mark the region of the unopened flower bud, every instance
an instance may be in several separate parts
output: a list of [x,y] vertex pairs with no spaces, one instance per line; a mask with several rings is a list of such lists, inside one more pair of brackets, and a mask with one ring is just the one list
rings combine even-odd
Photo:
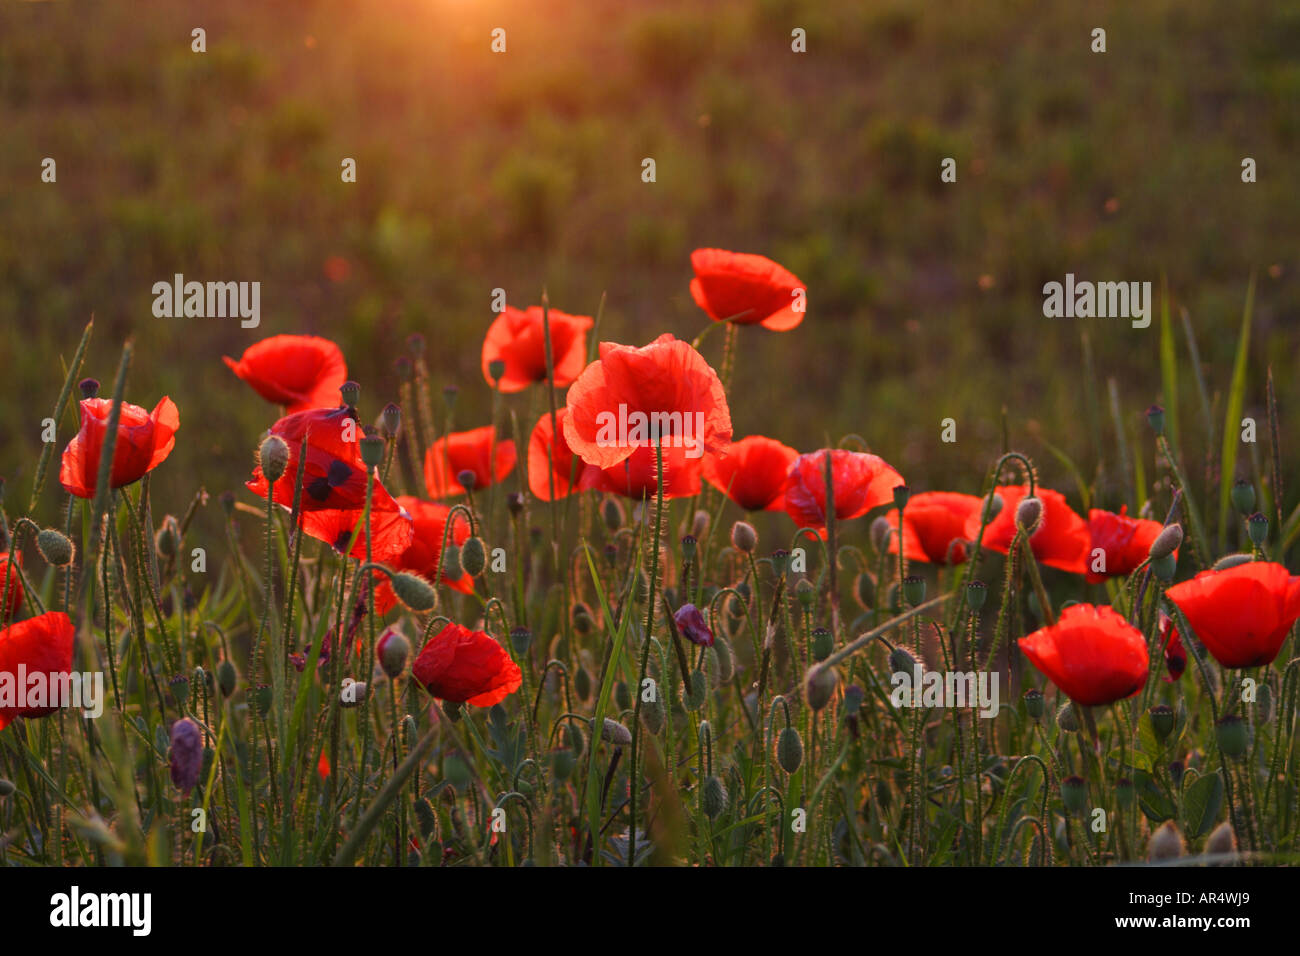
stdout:
[[753,526],[743,521],[737,521],[732,525],[731,536],[731,543],[737,550],[747,554],[753,552],[757,545],[757,533]]
[[1225,756],[1236,759],[1244,755],[1249,747],[1251,734],[1248,724],[1237,714],[1231,714],[1220,719],[1216,726],[1216,738],[1219,748]]
[[913,674],[917,663],[916,659],[906,648],[899,646],[891,650],[888,658],[891,673],[906,673],[910,678]]
[[1162,581],[1166,582],[1171,582],[1176,572],[1177,564],[1177,560],[1174,554],[1170,553],[1151,560],[1151,566],[1153,573]]
[[1149,548],[1149,555],[1153,560],[1171,555],[1181,546],[1184,535],[1181,525],[1177,523],[1173,523],[1166,526],[1159,532]]
[[486,550],[483,542],[478,536],[473,536],[466,539],[460,548],[460,563],[463,570],[474,577],[478,577],[483,571],[486,565]]
[[1212,569],[1216,571],[1221,571],[1253,561],[1253,555],[1246,553],[1230,553],[1220,558],[1213,564]]
[[612,497],[606,497],[603,501],[601,507],[601,515],[607,529],[614,532],[619,529],[625,524],[626,516],[621,503]]
[[377,642],[376,653],[382,670],[390,680],[395,679],[403,672],[411,650],[410,641],[399,628],[393,626],[386,629]]
[[704,538],[708,531],[711,519],[709,513],[703,509],[699,509],[695,513],[692,520],[691,535],[698,540]]
[[1148,861],[1153,862],[1179,858],[1185,854],[1185,844],[1181,833],[1172,820],[1166,820],[1151,836],[1148,843]]
[[1073,702],[1067,700],[1058,710],[1056,717],[1059,728],[1063,731],[1071,733],[1077,733],[1079,729],[1079,718]]
[[14,794],[18,788],[8,779],[0,778],[0,799],[6,798]]
[[1237,854],[1238,846],[1235,833],[1230,822],[1226,820],[1212,831],[1205,844],[1205,854],[1213,856],[1222,856],[1233,857]]
[[45,561],[52,566],[59,567],[65,567],[72,563],[74,555],[74,547],[70,539],[58,530],[51,528],[47,528],[40,531],[37,536],[37,547]]
[[632,741],[632,735],[628,728],[621,723],[610,718],[604,718],[600,736],[604,740],[620,747],[630,745]]
[[442,575],[453,580],[461,576],[464,570],[461,560],[461,548],[454,544],[448,544],[442,556],[441,571]]
[[701,789],[701,808],[706,816],[711,820],[716,819],[726,808],[728,800],[728,795],[725,787],[720,778],[715,775],[709,775],[704,779]]
[[358,707],[364,702],[368,693],[368,682],[354,680],[350,678],[345,678],[340,688],[340,707],[347,709]]
[[982,519],[985,523],[991,523],[1000,513],[1004,506],[1004,500],[998,492],[993,492],[984,499]]
[[777,762],[786,773],[793,774],[798,770],[802,762],[804,749],[801,737],[797,729],[792,726],[787,726],[780,734],[777,739],[776,754]]
[[268,435],[262,442],[258,451],[258,459],[262,472],[269,484],[273,484],[284,474],[289,460],[290,450],[284,439],[277,435]]
[[1027,535],[1031,535],[1037,531],[1043,515],[1043,507],[1041,499],[1034,497],[1025,497],[1018,503],[1015,514],[1015,520],[1017,527],[1024,531]]
[[1243,515],[1251,514],[1256,508],[1256,493],[1253,484],[1246,479],[1237,479],[1233,484],[1231,490],[1231,500],[1235,508]]
[[887,551],[891,534],[894,530],[887,518],[882,515],[872,521],[869,531],[869,538],[872,546],[876,553],[882,555]]
[[229,697],[234,693],[237,682],[237,673],[234,665],[228,658],[222,660],[218,665],[216,671],[217,683],[224,697]]
[[427,612],[433,610],[437,602],[437,596],[435,590],[423,577],[407,572],[398,572],[393,575],[391,583],[394,594],[403,605],[416,612]]
[[813,666],[808,672],[805,682],[805,698],[809,706],[815,711],[819,711],[826,707],[831,699],[838,681],[838,677],[834,668],[819,664]]

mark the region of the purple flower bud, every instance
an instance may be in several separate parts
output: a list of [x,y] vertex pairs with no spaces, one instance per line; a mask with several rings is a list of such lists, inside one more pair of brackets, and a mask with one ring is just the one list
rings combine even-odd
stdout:
[[703,614],[695,605],[687,603],[681,606],[674,614],[674,620],[680,632],[694,644],[702,646],[713,646],[715,637],[707,625]]
[[198,782],[202,765],[203,749],[202,734],[197,724],[189,718],[182,718],[172,725],[170,737],[170,773],[173,784],[184,794],[188,794]]

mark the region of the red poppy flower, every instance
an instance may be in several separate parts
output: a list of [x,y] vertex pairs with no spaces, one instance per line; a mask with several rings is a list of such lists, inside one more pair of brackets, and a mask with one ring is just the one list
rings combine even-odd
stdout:
[[1187,660],[1187,653],[1177,629],[1168,615],[1160,610],[1158,620],[1158,631],[1164,655],[1167,673],[1163,678],[1164,682],[1172,683],[1178,680],[1185,671]]
[[[658,494],[657,458],[655,448],[643,445],[624,461],[605,469],[593,469],[584,475],[583,488],[591,488],[635,499],[654,500]],[[701,459],[689,457],[686,449],[676,446],[662,448],[663,466],[665,477],[663,495],[665,499],[688,497],[699,493],[701,486]]]
[[441,700],[485,707],[498,703],[522,685],[522,674],[505,649],[487,633],[471,630],[455,623],[449,623],[423,647],[412,666],[412,675],[432,696]]
[[512,440],[495,438],[494,426],[489,425],[467,431],[453,433],[437,440],[426,452],[424,470],[427,491],[431,498],[441,498],[465,493],[466,489],[459,483],[459,475],[466,470],[475,474],[474,490],[479,490],[507,476],[516,464],[516,450]]
[[316,336],[283,334],[267,338],[247,348],[238,362],[227,356],[222,357],[228,367],[267,401],[286,406],[289,413],[338,405],[340,388],[347,379],[346,365],[341,349],[332,341]]
[[724,493],[746,511],[772,510],[784,510],[784,489],[789,466],[799,456],[796,450],[776,440],[753,434],[730,445],[724,453],[705,456],[703,467],[703,478],[711,485]]
[[[961,564],[967,559],[967,526],[972,515],[977,515],[982,501],[979,496],[950,492],[923,492],[910,497],[905,507],[903,519],[903,541],[905,557],[910,560],[940,564]],[[892,508],[885,516],[892,530],[898,528],[898,510]],[[898,552],[897,534],[890,537],[889,552],[894,554]]]
[[[1087,570],[1086,558],[1089,552],[1090,537],[1087,523],[1069,507],[1064,496],[1059,492],[1039,486],[1035,490],[1036,495],[1043,503],[1043,512],[1039,527],[1029,538],[1032,552],[1039,563],[1073,573],[1085,574]],[[994,490],[1003,500],[1003,508],[984,531],[983,547],[1007,554],[1015,534],[1015,514],[1018,504],[1027,494],[1026,485],[1014,486],[999,486]],[[968,520],[966,537],[973,541],[979,535],[982,513],[977,509]]]
[[[24,681],[36,673],[46,675],[47,691],[54,689],[49,686],[55,675],[71,673],[74,644],[74,629],[70,618],[64,612],[48,612],[0,629],[0,687],[7,685],[14,693],[13,699],[0,708],[0,731],[16,717],[36,718],[55,713],[59,706],[18,706],[20,693],[24,699],[31,693],[31,685]],[[0,700],[9,695],[0,693]]]
[[1141,632],[1110,607],[1087,604],[1075,604],[1064,608],[1056,625],[1045,627],[1019,640],[1019,647],[1036,667],[1073,701],[1084,706],[1100,706],[1132,696],[1145,686],[1149,664],[1148,652]]
[[341,554],[356,535],[348,555],[358,560],[370,559],[379,562],[391,562],[411,545],[414,535],[412,517],[403,509],[396,506],[393,510],[379,507],[381,493],[387,500],[384,504],[393,500],[377,482],[375,488],[375,504],[371,510],[370,519],[372,542],[368,553],[363,510],[330,509],[300,512],[299,526],[305,534],[328,544]]
[[529,491],[541,501],[550,501],[553,487],[555,500],[561,499],[577,491],[593,487],[599,483],[599,469],[582,462],[573,452],[564,437],[564,421],[568,414],[568,408],[558,408],[556,416],[558,433],[553,432],[550,413],[543,413],[532,430],[529,441],[527,462]]
[[741,324],[759,324],[773,331],[783,331],[795,328],[803,320],[807,289],[799,279],[777,263],[761,255],[737,253],[719,249],[703,248],[692,252],[691,261],[695,276],[689,287],[695,303],[715,321],[729,320]]
[[326,749],[322,749],[317,766],[317,770],[319,777],[323,780],[327,779],[331,773],[331,767]]
[[[430,581],[438,580],[446,524],[451,508],[439,503],[427,502],[413,496],[397,496],[396,501],[412,517],[414,524],[414,537],[412,543],[390,565],[394,570],[414,572]],[[397,601],[386,575],[376,574],[375,606],[379,614],[387,613]],[[441,576],[442,583],[460,592],[469,594],[474,592],[474,580],[468,573],[462,571],[460,577]],[[459,546],[470,536],[470,527],[463,514],[458,513],[448,542]]]
[[[135,405],[122,402],[109,482],[111,489],[134,483],[166,459],[174,446],[174,434],[180,425],[177,406],[165,395],[150,413]],[[62,453],[60,483],[70,494],[89,499],[95,494],[101,455],[112,406],[112,400],[96,398],[80,401],[81,428]]]
[[570,388],[567,398],[568,415],[563,424],[566,442],[584,461],[606,470],[628,458],[640,447],[654,447],[656,432],[665,449],[678,445],[695,458],[720,450],[731,440],[732,428],[725,392],[716,373],[690,344],[665,333],[646,346],[637,348],[607,342],[600,345],[600,358],[587,367]]
[[785,490],[785,509],[800,527],[826,528],[826,498],[825,465],[826,455],[830,453],[836,520],[847,520],[860,516],[873,508],[892,501],[894,488],[905,483],[901,475],[880,457],[867,453],[823,449],[816,452],[799,455],[790,465]]
[[4,620],[13,620],[22,603],[24,595],[21,577],[18,570],[22,563],[21,553],[19,554],[12,569],[9,566],[11,555],[3,552],[0,556],[0,602],[7,594],[7,601],[4,610]]
[[1166,595],[1180,610],[1194,633],[1222,666],[1229,668],[1246,668],[1267,665],[1276,658],[1293,624],[1300,616],[1300,577],[1292,576],[1284,566],[1272,562],[1254,561],[1219,571],[1208,570],[1168,589]]
[[[498,386],[502,392],[513,393],[546,380],[545,338],[542,307],[534,306],[521,310],[507,306],[489,327],[482,349],[482,367],[484,376],[489,385],[495,384],[487,368],[493,360],[505,362],[505,369]],[[587,336],[594,324],[592,317],[566,314],[550,308],[547,314],[554,367],[554,384],[558,387],[568,386],[577,378],[586,364]]]
[[[1098,583],[1112,576],[1125,576],[1132,573],[1148,556],[1150,546],[1163,529],[1163,523],[1152,520],[1131,518],[1127,516],[1127,506],[1122,506],[1119,514],[1097,509],[1089,510],[1090,551],[1087,560],[1087,582]],[[1103,570],[1094,570],[1100,559],[1104,560]],[[1103,555],[1096,554],[1099,548]]]

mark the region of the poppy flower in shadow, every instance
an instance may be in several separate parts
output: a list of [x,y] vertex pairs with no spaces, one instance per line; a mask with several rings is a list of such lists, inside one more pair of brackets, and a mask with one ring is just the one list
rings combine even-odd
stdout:
[[[584,476],[584,487],[620,495],[628,498],[652,500],[657,498],[659,486],[655,448],[643,445],[624,461],[604,469],[593,469]],[[701,488],[701,460],[689,456],[687,450],[680,447],[665,447],[662,452],[664,479],[663,495],[665,499],[687,497],[697,494]]]
[[1269,664],[1276,658],[1300,612],[1300,577],[1294,576],[1282,565],[1272,562],[1252,561],[1219,571],[1207,570],[1168,589],[1165,596],[1179,608],[1194,634],[1224,668],[1250,668]]
[[1084,706],[1100,706],[1129,697],[1141,690],[1147,678],[1149,663],[1147,648],[1141,632],[1110,607],[1075,603],[1064,609],[1055,625],[1045,627],[1019,640],[1018,645],[1038,670],[1075,702]]
[[453,433],[435,441],[425,454],[424,471],[427,492],[431,498],[440,498],[462,494],[466,492],[459,479],[463,472],[472,472],[474,476],[474,491],[507,477],[516,464],[516,449],[512,440],[496,438],[494,426],[489,425],[466,431]]
[[289,413],[338,405],[339,389],[348,378],[343,352],[334,342],[318,336],[285,334],[270,337],[250,346],[238,361],[223,355],[224,362],[239,378],[248,384],[265,400],[284,406]]
[[[137,481],[167,458],[175,444],[174,436],[180,425],[177,406],[165,395],[151,412],[127,402],[121,403],[109,483],[110,488],[119,488]],[[60,471],[60,483],[69,494],[88,499],[95,495],[101,456],[113,402],[107,399],[91,398],[80,401],[81,427],[63,452]]]
[[530,434],[527,457],[528,487],[533,496],[542,501],[558,500],[599,483],[599,470],[585,463],[574,454],[564,437],[564,421],[568,414],[568,408],[558,408],[556,415],[557,431],[553,430],[550,413],[543,413]]
[[[937,491],[919,493],[910,497],[903,512],[903,543],[905,557],[910,560],[939,564],[960,564],[967,560],[967,527],[972,515],[977,515],[982,501],[980,497],[961,493]],[[898,510],[892,508],[885,516],[890,528],[896,530],[898,526]],[[897,534],[890,536],[889,553],[896,554],[898,550]]]
[[[1036,497],[1042,501],[1042,517],[1038,527],[1029,538],[1032,552],[1039,563],[1072,573],[1085,574],[1087,569],[1086,559],[1089,552],[1090,536],[1087,523],[1071,509],[1062,493],[1039,486],[1035,488]],[[1006,555],[1016,534],[1015,519],[1017,507],[1027,493],[1027,486],[998,486],[995,491],[1003,501],[1003,508],[984,530],[983,547]],[[973,541],[979,533],[982,516],[978,509],[969,517],[966,537]]]
[[444,701],[488,707],[498,703],[522,685],[522,674],[505,649],[488,634],[450,622],[423,647],[412,666],[412,676],[434,697]]
[[830,456],[836,520],[849,520],[860,516],[873,508],[893,501],[893,488],[905,484],[903,477],[880,457],[870,453],[823,449],[818,451],[799,455],[790,465],[784,493],[786,511],[800,527],[810,527],[824,532],[827,518],[825,469],[826,457]]
[[[54,693],[59,685],[56,677],[71,673],[74,644],[74,629],[71,619],[63,612],[51,611],[13,624],[0,631],[0,682],[22,692],[22,698],[15,697],[0,707],[0,731],[16,717],[36,718],[50,715],[69,702],[56,699]],[[31,677],[43,674],[44,693],[38,698]]]
[[[507,305],[489,327],[482,349],[481,363],[485,381],[507,393],[520,392],[533,384],[546,382],[546,341],[542,307],[533,306],[521,311]],[[592,317],[567,314],[550,308],[545,316],[549,327],[555,386],[566,387],[576,379],[586,364],[587,336],[594,324]],[[495,361],[504,362],[504,369],[499,382],[494,382],[488,366]]]
[[794,329],[803,320],[806,307],[806,289],[799,279],[781,265],[761,255],[732,252],[713,248],[702,248],[692,252],[691,261],[695,276],[690,285],[693,300],[715,321],[727,320],[740,324],[757,324],[774,331]]
[[723,453],[706,455],[703,464],[703,478],[711,485],[726,494],[734,502],[747,511],[784,510],[784,490],[789,466],[799,456],[796,450],[776,440],[758,435],[752,435],[731,444]]

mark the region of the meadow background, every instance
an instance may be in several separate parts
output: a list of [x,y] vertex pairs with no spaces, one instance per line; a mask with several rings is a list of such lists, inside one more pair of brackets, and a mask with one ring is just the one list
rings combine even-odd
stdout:
[[[97,321],[85,372],[111,383],[123,339],[136,337],[127,399],[150,408],[164,392],[179,404],[182,425],[174,455],[153,477],[158,508],[181,509],[200,481],[213,493],[240,488],[272,411],[220,361],[275,332],[316,332],[342,344],[369,419],[398,394],[392,363],[413,331],[426,335],[435,384],[459,384],[458,428],[486,423],[492,399],[478,365],[493,287],[522,308],[547,288],[554,308],[591,315],[607,294],[600,338],[642,344],[665,329],[690,339],[708,322],[688,296],[690,250],[707,245],[765,254],[791,268],[809,287],[808,319],[792,334],[743,328],[732,411],[739,436],[759,431],[807,451],[852,431],[903,472],[912,488],[975,491],[1004,436],[1043,463],[1046,483],[1072,492],[1067,472],[1038,442],[1044,436],[1106,486],[1132,485],[1118,470],[1120,431],[1152,477],[1154,447],[1141,413],[1155,399],[1179,404],[1184,454],[1200,461],[1208,448],[1181,323],[1175,330],[1180,396],[1161,396],[1159,313],[1146,331],[1115,319],[1044,319],[1041,286],[1052,279],[1168,281],[1174,318],[1187,309],[1220,426],[1249,276],[1258,274],[1243,413],[1256,416],[1265,442],[1264,371],[1272,364],[1282,411],[1284,474],[1300,468],[1300,444],[1284,437],[1300,406],[1296,152],[1300,134],[1300,8],[1263,0],[1075,4],[1061,0],[936,4],[850,0],[394,0],[387,2],[0,2],[0,470],[25,501],[41,430],[86,319]],[[262,326],[245,331],[235,319],[154,319],[151,285],[180,271],[188,279],[262,282]],[[957,158],[957,184],[940,184],[942,157]],[[39,182],[44,156],[57,158],[58,184]],[[358,183],[340,183],[341,158],[357,159]],[[1108,30],[1108,53],[1089,51],[1092,27]],[[510,398],[526,432],[540,410]],[[1257,160],[1259,182],[1241,183],[1241,157]],[[943,417],[958,420],[958,442],[939,442]],[[489,32],[507,29],[507,53],[490,52]],[[806,29],[808,53],[790,52],[792,28]],[[207,29],[207,53],[190,52],[193,27]],[[640,181],[644,156],[656,158],[657,183]],[[704,354],[717,363],[722,336],[707,340]],[[1082,334],[1089,335],[1094,361],[1088,376]],[[218,528],[219,508],[199,519]],[[62,422],[59,448],[76,427]]]

